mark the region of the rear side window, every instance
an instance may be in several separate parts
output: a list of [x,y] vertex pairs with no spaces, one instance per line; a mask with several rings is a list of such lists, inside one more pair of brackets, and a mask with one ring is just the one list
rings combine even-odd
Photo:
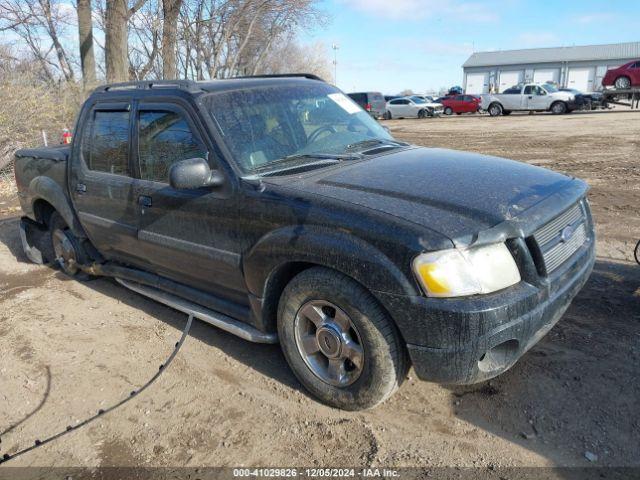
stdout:
[[521,88],[516,86],[517,87],[512,87],[504,91],[503,94],[520,94],[521,92]]
[[206,150],[194,134],[183,116],[176,112],[159,110],[143,110],[139,112],[138,127],[138,155],[141,179],[168,183],[168,173],[172,164],[179,161],[194,158],[207,158]]
[[91,170],[121,175],[130,176],[129,161],[129,127],[130,113],[126,111],[105,111],[95,110],[91,123],[87,129],[89,133],[88,141],[83,141],[83,156],[87,166]]
[[367,95],[364,93],[352,93],[347,95],[357,103],[362,106],[364,106],[367,102]]

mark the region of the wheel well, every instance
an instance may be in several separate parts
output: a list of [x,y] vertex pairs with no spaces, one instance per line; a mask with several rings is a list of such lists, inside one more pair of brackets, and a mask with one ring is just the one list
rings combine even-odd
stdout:
[[283,292],[289,282],[297,275],[303,271],[315,267],[320,267],[335,271],[350,278],[371,293],[392,322],[401,340],[404,349],[406,347],[406,343],[402,334],[391,314],[382,302],[380,302],[368,288],[356,279],[346,273],[324,265],[308,262],[290,262],[278,267],[269,277],[265,286],[262,311],[263,319],[263,324],[267,327],[268,331],[275,331],[277,328],[277,317],[278,305]]
[[263,324],[271,331],[275,331],[277,323],[277,315],[279,300],[287,284],[298,274],[307,269],[321,265],[305,262],[290,262],[278,267],[269,277],[265,286],[264,293],[262,310]]
[[57,210],[50,203],[43,199],[39,199],[34,202],[33,206],[33,210],[36,221],[49,226],[49,221],[52,214]]

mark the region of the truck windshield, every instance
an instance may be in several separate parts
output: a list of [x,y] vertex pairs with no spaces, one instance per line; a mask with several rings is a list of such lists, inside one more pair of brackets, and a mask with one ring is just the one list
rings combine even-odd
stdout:
[[212,93],[205,97],[204,102],[219,129],[226,145],[233,155],[240,168],[247,174],[257,171],[269,171],[269,164],[280,165],[285,158],[301,164],[318,162],[313,156],[353,154],[353,145],[370,145],[372,140],[376,143],[394,143],[392,138],[382,126],[348,97],[332,86],[325,84],[305,85],[285,85],[258,87]]

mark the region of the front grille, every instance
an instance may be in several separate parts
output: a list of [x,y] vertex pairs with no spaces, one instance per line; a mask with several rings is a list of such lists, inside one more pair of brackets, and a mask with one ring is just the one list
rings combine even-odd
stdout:
[[567,260],[584,244],[587,239],[587,229],[585,212],[581,202],[576,204],[563,213],[558,216],[542,227],[533,233],[533,239],[538,250],[543,272],[547,274],[552,272]]

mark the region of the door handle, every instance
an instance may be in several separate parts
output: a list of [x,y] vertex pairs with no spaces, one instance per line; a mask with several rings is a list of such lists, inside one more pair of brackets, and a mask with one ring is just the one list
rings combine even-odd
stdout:
[[148,208],[152,206],[152,197],[143,195],[138,196],[138,205],[142,207]]
[[87,189],[86,185],[81,183],[78,183],[76,186],[76,192],[80,194],[85,193],[86,193]]

